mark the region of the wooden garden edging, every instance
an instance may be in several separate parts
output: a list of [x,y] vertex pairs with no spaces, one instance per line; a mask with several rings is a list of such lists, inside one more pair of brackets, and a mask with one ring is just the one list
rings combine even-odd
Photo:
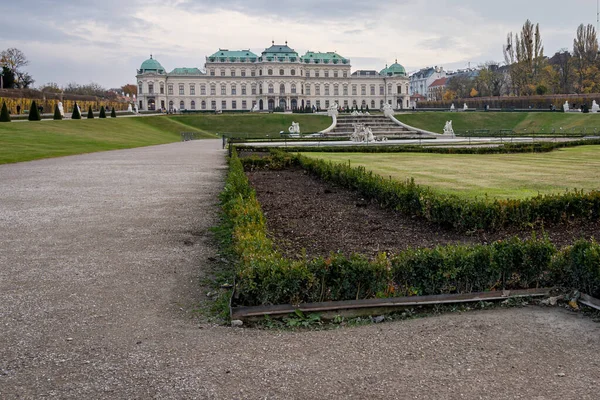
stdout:
[[299,310],[305,313],[322,313],[324,318],[333,317],[337,315],[350,316],[375,315],[389,313],[399,309],[419,306],[467,303],[485,301],[499,301],[513,298],[536,297],[544,297],[550,295],[551,288],[515,290],[462,294],[451,294],[427,296],[419,296],[377,299],[342,301],[318,303],[311,303],[296,305],[279,305],[248,307],[231,307],[231,320],[246,320],[255,319],[266,316],[277,318],[287,316]]

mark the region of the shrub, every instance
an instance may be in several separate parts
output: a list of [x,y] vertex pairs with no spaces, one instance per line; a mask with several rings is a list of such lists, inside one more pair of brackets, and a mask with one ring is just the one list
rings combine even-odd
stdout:
[[87,118],[89,119],[93,119],[94,117],[93,111],[91,106],[90,104],[88,111]]
[[0,122],[11,122],[11,117],[5,102],[3,102],[2,107],[0,113]]
[[117,117],[116,112],[114,107],[112,107],[111,114],[110,113],[111,118],[115,118]]
[[53,119],[56,120],[61,120],[63,119],[59,109],[58,105],[57,103],[54,107],[54,112]]
[[28,119],[30,121],[39,121],[41,120],[41,116],[35,100],[31,103]]
[[104,106],[101,106],[99,116],[99,118],[106,118],[106,114]]
[[552,278],[555,283],[567,288],[575,288],[595,297],[600,297],[600,245],[594,241],[589,242],[584,240],[579,240],[574,245],[565,249],[554,258],[551,267]]
[[72,119],[77,119],[77,120],[81,119],[81,115],[80,110],[77,104],[78,103],[75,103],[73,109],[72,115]]

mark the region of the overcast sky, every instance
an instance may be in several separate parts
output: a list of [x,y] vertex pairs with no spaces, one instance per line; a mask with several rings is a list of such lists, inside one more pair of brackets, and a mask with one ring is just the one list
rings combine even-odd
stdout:
[[547,55],[563,48],[571,48],[577,26],[582,23],[596,24],[596,0],[581,0],[574,2],[559,0],[398,0],[388,1],[342,0],[232,0],[76,0],[7,0],[0,3],[0,50],[15,46],[23,51],[31,63],[25,68],[34,78],[37,86],[53,81],[62,86],[70,82],[85,83],[96,82],[106,87],[116,87],[135,82],[135,70],[152,53],[169,72],[176,67],[204,67],[205,57],[220,49],[250,49],[259,54],[274,41],[280,45],[287,40],[290,46],[301,54],[307,51],[335,51],[351,60],[353,69],[380,69],[396,59],[410,71],[429,66],[440,65],[452,70],[492,60],[503,60],[502,46],[509,31],[518,32],[527,18],[539,24]]

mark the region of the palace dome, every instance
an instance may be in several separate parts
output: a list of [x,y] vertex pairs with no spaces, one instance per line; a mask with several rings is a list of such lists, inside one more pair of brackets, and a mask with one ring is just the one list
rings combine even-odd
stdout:
[[400,64],[399,64],[396,59],[396,62],[388,67],[387,67],[380,72],[381,75],[392,76],[406,76],[407,74],[405,68]]
[[145,60],[142,64],[140,68],[140,72],[142,73],[147,72],[153,72],[164,73],[164,69],[163,67],[157,60],[153,59],[152,54],[149,59]]

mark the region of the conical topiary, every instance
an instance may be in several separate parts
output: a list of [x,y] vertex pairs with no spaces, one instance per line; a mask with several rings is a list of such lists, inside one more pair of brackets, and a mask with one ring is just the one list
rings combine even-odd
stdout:
[[81,115],[80,110],[76,102],[74,105],[72,116],[72,119],[81,119]]
[[106,118],[106,114],[104,106],[101,106],[99,116],[99,118]]
[[111,118],[116,118],[117,116],[116,117],[116,112],[114,107],[112,107],[111,114]]
[[56,120],[62,120],[62,116],[59,109],[58,104],[56,104],[54,108],[54,114],[53,119]]
[[40,112],[35,101],[36,100],[32,101],[31,106],[29,112],[28,120],[31,121],[40,121],[41,119]]
[[89,106],[87,117],[89,119],[93,119],[94,117],[93,111],[91,106]]
[[11,122],[10,114],[8,111],[8,109],[5,102],[4,101],[0,112],[0,122]]

